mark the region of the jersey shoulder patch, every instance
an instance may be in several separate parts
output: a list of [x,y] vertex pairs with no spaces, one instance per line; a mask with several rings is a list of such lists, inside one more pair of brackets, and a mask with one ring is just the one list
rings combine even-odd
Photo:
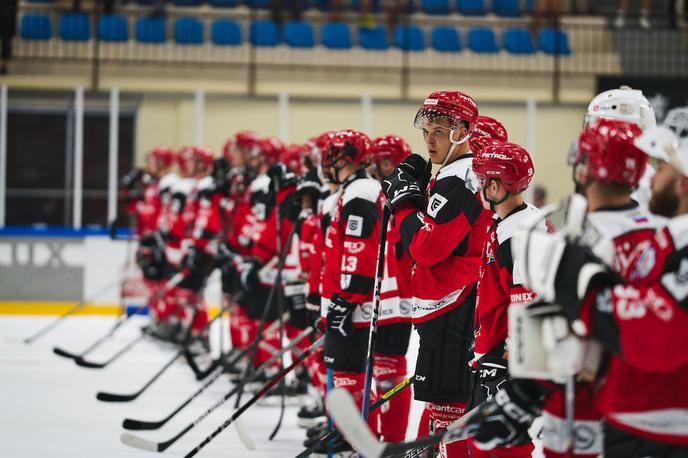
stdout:
[[250,192],[253,193],[263,192],[265,193],[269,192],[270,182],[270,178],[266,175],[263,174],[258,176],[251,182],[250,187]]

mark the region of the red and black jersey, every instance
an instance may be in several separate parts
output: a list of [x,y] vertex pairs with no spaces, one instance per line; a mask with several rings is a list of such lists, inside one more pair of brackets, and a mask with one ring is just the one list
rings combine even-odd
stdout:
[[397,211],[402,242],[415,265],[412,275],[414,299],[412,313],[414,322],[423,322],[452,310],[469,294],[478,280],[483,249],[491,219],[491,212],[484,209],[475,191],[475,177],[472,171],[472,154],[466,154],[441,169],[430,183],[425,211],[419,211],[415,208],[407,207]]
[[688,445],[688,351],[688,237],[688,216],[672,218],[667,226],[653,234],[645,232],[632,240],[633,261],[626,265],[624,273],[625,283],[589,294],[584,302],[590,310],[594,307],[613,311],[613,321],[594,319],[588,322],[594,335],[616,335],[616,344],[611,346],[614,351],[596,399],[596,404],[608,423],[633,435],[656,441]]
[[[315,297],[320,298],[322,294],[322,274],[324,266],[325,235],[330,222],[332,213],[336,207],[337,202],[339,198],[341,188],[338,188],[335,192],[329,192],[320,200],[319,205],[318,214],[316,219],[317,229],[312,236],[311,242],[315,256],[311,256],[309,260],[309,267],[310,275],[308,281],[308,295],[315,300]],[[324,316],[325,310],[320,313]]]
[[367,177],[363,170],[349,177],[344,183],[325,236],[324,263],[321,288],[322,298],[321,302],[322,306],[321,311],[327,311],[331,299],[335,293],[352,303],[358,304],[353,314],[354,327],[368,327],[371,314],[376,270],[376,263],[379,246],[382,193],[380,184],[377,180]]
[[311,258],[317,256],[318,252],[316,251],[315,240],[319,231],[318,216],[312,209],[305,209],[301,211],[300,219],[301,221],[299,231],[299,263],[302,276],[306,279],[310,279],[312,272],[311,270],[314,265]]
[[135,233],[139,239],[155,232],[158,228],[158,220],[161,206],[159,194],[159,182],[149,175],[145,175],[143,180],[143,189],[139,197],[128,201],[127,208],[128,213],[136,215],[136,224]]
[[209,254],[214,255],[217,250],[217,245],[221,229],[223,214],[223,210],[222,206],[224,197],[221,193],[217,191],[211,177],[206,177],[199,182],[197,193],[197,198],[198,202],[196,215],[192,232],[193,244],[196,248],[200,249]]
[[411,322],[412,291],[411,280],[412,263],[402,244],[396,220],[393,215],[389,221],[386,237],[385,259],[380,291],[380,299],[378,325],[383,325],[402,322]]
[[[523,222],[534,215],[540,213],[538,209],[531,205],[524,203],[515,209],[503,219],[497,219],[491,227],[485,246],[479,284],[478,283],[476,306],[475,357],[474,362],[495,349],[501,358],[504,353],[504,347],[508,334],[508,308],[509,304],[530,303],[535,299],[536,295],[521,284],[519,272],[514,272],[514,265],[511,252],[511,238]],[[545,227],[544,220],[542,226],[543,231]]]

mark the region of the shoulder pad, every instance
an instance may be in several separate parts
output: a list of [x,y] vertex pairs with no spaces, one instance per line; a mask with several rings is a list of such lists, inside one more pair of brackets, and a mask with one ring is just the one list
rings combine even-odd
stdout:
[[338,200],[341,192],[341,188],[339,188],[333,192],[321,201],[320,211],[322,215],[330,214],[335,207]]
[[356,198],[367,200],[374,203],[378,202],[381,190],[381,186],[379,181],[369,178],[362,178],[354,181],[349,184],[344,191],[342,204],[345,205],[352,200]]
[[[517,212],[510,215],[505,219],[498,223],[496,231],[498,243],[501,244],[508,240],[522,227],[524,222],[531,221],[538,215],[542,214],[540,210],[527,202],[527,207]],[[543,218],[537,225],[537,229],[545,232],[547,231],[546,220]]]
[[161,191],[167,190],[172,188],[174,184],[181,178],[175,173],[172,172],[165,175],[160,179],[159,183],[159,187]]
[[251,193],[265,192],[265,193],[269,192],[270,186],[270,179],[266,174],[261,174],[254,179],[251,183],[249,188]]
[[437,181],[450,177],[456,177],[462,180],[465,184],[467,189],[473,193],[477,192],[477,179],[473,173],[472,164],[472,156],[462,158],[451,163],[440,169],[436,177],[436,181]]
[[[609,239],[613,239],[633,231],[648,229],[657,229],[662,226],[664,222],[661,217],[656,217],[640,207],[638,206],[630,209],[614,210],[605,210],[592,212],[587,215],[587,221],[592,227],[595,230]],[[586,231],[590,228],[586,228]]]
[[670,219],[668,224],[667,229],[673,240],[674,247],[677,251],[687,246],[688,246],[688,214],[684,214]]
[[189,195],[193,190],[193,189],[197,181],[191,178],[180,178],[179,180],[175,181],[171,189],[173,193],[180,193],[185,195]]
[[214,182],[212,177],[210,176],[206,176],[204,177],[198,181],[197,188],[200,191],[206,191],[212,189],[214,186]]

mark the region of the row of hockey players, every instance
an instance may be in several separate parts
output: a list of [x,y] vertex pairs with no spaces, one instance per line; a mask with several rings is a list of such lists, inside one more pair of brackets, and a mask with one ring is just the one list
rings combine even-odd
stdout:
[[[545,218],[521,197],[535,173],[530,157],[523,147],[507,142],[506,130],[497,120],[479,115],[472,97],[460,92],[435,92],[426,99],[414,121],[423,134],[430,162],[411,152],[398,136],[371,140],[354,130],[324,134],[302,147],[285,148],[277,141],[242,132],[225,145],[225,161],[204,157],[203,148],[190,148],[194,171],[186,172],[180,158],[180,179],[162,178],[172,161],[170,152],[151,151],[149,169],[158,172],[158,180],[142,177],[151,183],[136,201],[143,271],[153,285],[158,322],[196,319],[201,327],[207,316],[198,305],[201,288],[214,264],[222,269],[223,289],[233,299],[230,323],[233,344],[240,349],[256,339],[261,316],[269,322],[278,318],[278,301],[268,301],[269,291],[276,277],[278,245],[287,246],[282,275],[290,317],[287,333],[290,337],[317,317],[326,337],[324,352],[308,363],[308,379],[323,394],[326,388],[325,365],[332,371],[334,386],[345,386],[361,403],[381,220],[384,204],[394,213],[388,227],[378,343],[376,347],[374,373],[379,393],[404,379],[411,321],[419,333],[420,345],[414,378],[414,398],[427,403],[419,434],[449,425],[474,405],[520,406],[531,418],[545,408],[543,438],[546,456],[566,455],[564,394],[556,383],[519,384],[508,382],[507,310],[516,305],[532,303],[536,296],[551,301],[562,285],[541,287],[530,278],[564,281],[554,272],[538,272],[554,255],[545,248],[568,242],[557,227],[551,236],[545,232]],[[594,247],[611,238],[614,247],[602,258],[622,279],[640,277],[636,269],[652,270],[659,255],[650,241],[661,222],[630,197],[646,174],[647,153],[677,162],[676,155],[665,153],[673,137],[654,125],[654,113],[640,92],[624,88],[599,95],[590,105],[585,127],[571,157],[577,191],[587,198],[584,236],[575,243]],[[608,441],[631,436],[680,444],[682,437],[645,432],[638,424],[676,418],[648,418],[642,400],[629,423],[610,419],[607,411],[627,407],[628,391],[617,392],[624,368],[617,346],[604,356],[604,371],[594,366],[581,371],[576,389],[576,456],[596,456]],[[522,418],[505,416],[472,425],[473,437],[440,446],[442,456],[530,456],[534,450]],[[407,424],[410,391],[392,399],[380,418],[373,411],[368,424],[386,440],[403,440]],[[650,210],[670,217],[681,196],[667,185],[669,167],[661,164],[653,185]],[[264,362],[280,343],[276,333],[263,339],[253,365]],[[552,349],[547,360],[566,362],[570,355],[567,347]],[[320,416],[322,406],[299,412],[304,425]],[[564,260],[586,251],[570,248],[557,251]],[[680,413],[682,404],[669,392],[674,408],[666,415]],[[517,232],[524,222],[533,220],[527,236]],[[542,312],[547,326],[561,322]],[[339,441],[335,451],[346,453],[348,444]],[[173,286],[159,280],[179,278],[183,279]],[[590,319],[593,300],[589,298],[585,316]],[[615,455],[607,446],[608,456],[628,456],[628,449]],[[571,281],[578,277],[573,269],[563,278]],[[522,251],[537,248],[536,253],[526,259]],[[633,194],[641,201],[648,199],[647,192]],[[510,243],[542,236],[531,243]],[[664,253],[675,248],[665,241]],[[513,399],[525,393],[522,405]],[[432,177],[431,163],[440,168]],[[632,384],[637,372],[624,380]],[[156,223],[146,225],[146,215]]]

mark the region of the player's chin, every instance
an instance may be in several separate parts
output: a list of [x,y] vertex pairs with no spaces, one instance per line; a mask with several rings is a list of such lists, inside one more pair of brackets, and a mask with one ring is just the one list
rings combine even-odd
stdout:
[[428,153],[430,160],[433,164],[441,164],[443,158],[440,157],[440,153],[436,151],[430,150]]

